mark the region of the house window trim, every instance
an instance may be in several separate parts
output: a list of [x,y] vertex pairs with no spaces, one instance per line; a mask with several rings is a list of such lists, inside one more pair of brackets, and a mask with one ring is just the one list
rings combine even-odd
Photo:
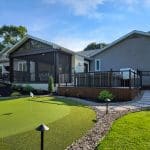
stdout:
[[[27,61],[21,61],[23,62],[18,62],[18,71],[24,72],[27,71],[23,69],[23,66],[24,64],[27,65],[26,62]],[[21,71],[20,68],[20,63],[22,67],[21,66]]]
[[[101,71],[101,59],[95,59],[95,71]],[[97,69],[97,61],[99,61],[99,69]]]

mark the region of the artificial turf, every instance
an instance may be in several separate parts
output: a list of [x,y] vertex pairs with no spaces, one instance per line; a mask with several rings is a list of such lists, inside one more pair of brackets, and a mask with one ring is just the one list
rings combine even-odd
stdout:
[[115,121],[109,133],[99,145],[97,148],[99,150],[150,150],[150,111],[141,111],[143,112],[138,112],[129,114]]
[[32,98],[28,97],[24,98],[0,100],[0,150],[40,150],[40,133],[34,130],[39,124],[44,123],[49,126],[50,130],[45,133],[45,141],[44,145],[46,150],[63,150],[75,140],[82,136],[84,134],[93,126],[95,118],[95,112],[87,107],[75,102],[68,100],[63,99],[63,100],[58,99],[53,97],[48,97],[45,96],[41,97],[36,97]]

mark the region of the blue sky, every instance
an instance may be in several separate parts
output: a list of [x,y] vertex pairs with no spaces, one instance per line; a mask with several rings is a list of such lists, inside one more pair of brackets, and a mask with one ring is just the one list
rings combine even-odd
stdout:
[[49,41],[54,42],[72,50],[77,51],[82,50],[85,46],[91,42],[104,42],[109,43],[123,35],[133,30],[150,31],[150,0],[0,0],[0,25],[23,25],[27,27],[29,34],[42,38]]

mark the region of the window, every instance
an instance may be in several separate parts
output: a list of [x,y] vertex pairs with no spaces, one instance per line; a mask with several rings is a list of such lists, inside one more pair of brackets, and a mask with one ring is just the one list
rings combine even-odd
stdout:
[[101,71],[101,63],[100,59],[96,59],[95,62],[95,71]]
[[23,72],[27,71],[27,66],[26,62],[18,62],[18,71],[22,71]]

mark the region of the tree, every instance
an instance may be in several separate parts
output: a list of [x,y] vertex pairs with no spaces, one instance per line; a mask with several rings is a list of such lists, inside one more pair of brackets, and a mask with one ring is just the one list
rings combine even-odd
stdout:
[[104,47],[108,45],[105,43],[100,43],[96,44],[94,41],[93,43],[91,43],[88,45],[87,46],[84,50],[84,51],[91,50],[104,48]]
[[26,35],[27,31],[27,29],[23,26],[17,26],[9,25],[11,26],[3,25],[5,26],[0,27],[0,51],[4,48],[9,47],[15,44]]

